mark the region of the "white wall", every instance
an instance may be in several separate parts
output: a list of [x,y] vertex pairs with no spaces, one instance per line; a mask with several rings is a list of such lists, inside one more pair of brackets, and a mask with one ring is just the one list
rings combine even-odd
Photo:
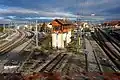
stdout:
[[17,26],[17,29],[20,29],[20,26]]
[[57,46],[56,41],[56,34],[54,32],[52,35],[52,47],[56,47]]
[[63,33],[63,39],[65,42],[67,35],[67,33]]
[[71,42],[71,31],[68,32],[66,38],[67,36],[66,40],[67,44]]
[[52,47],[53,47],[57,48],[56,47],[60,48],[64,48],[64,45],[63,34],[58,34],[58,35],[55,33],[53,33],[52,36]]
[[67,44],[71,42],[71,31],[67,32],[69,33],[63,33],[55,34],[57,33],[52,33],[52,47],[56,47],[55,48],[57,47],[60,48],[64,48],[64,42],[65,40]]
[[58,34],[58,41],[57,39],[58,48],[64,48],[64,45],[63,34]]

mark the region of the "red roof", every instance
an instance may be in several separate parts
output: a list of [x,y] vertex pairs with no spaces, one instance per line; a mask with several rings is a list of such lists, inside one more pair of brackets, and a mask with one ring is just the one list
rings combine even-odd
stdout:
[[116,20],[112,21],[104,22],[104,25],[110,25],[111,26],[120,25],[120,20]]

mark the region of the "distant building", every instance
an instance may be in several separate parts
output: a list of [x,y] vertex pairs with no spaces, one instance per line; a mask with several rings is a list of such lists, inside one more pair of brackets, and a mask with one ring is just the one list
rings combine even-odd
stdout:
[[73,23],[71,21],[63,19],[56,19],[51,22],[52,26],[52,46],[56,48],[64,48],[66,44],[70,43],[71,41],[71,30],[73,27]]
[[115,28],[120,29],[120,23],[118,24],[117,25],[116,23]]
[[84,22],[83,24],[83,28],[89,28],[89,26],[87,22]]
[[105,27],[107,26],[110,26],[116,28],[120,28],[120,20],[115,20],[111,21],[105,22],[101,25]]
[[52,24],[50,22],[49,24],[48,22],[47,27],[52,28]]

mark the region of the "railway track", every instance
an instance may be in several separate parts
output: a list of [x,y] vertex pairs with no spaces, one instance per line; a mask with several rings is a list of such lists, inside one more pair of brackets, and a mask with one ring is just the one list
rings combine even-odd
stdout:
[[63,54],[59,53],[58,55],[45,65],[39,72],[43,72],[48,71],[46,72],[51,72],[55,69],[58,64],[60,64],[60,63],[65,56],[67,56],[67,54]]
[[[5,54],[0,56],[0,61],[1,59],[0,63],[5,66],[12,66],[10,67],[14,66],[18,66],[19,69],[20,64],[21,66],[22,61],[24,61],[25,57],[21,54],[25,53],[25,49],[29,46],[31,45],[29,44],[31,44],[33,36],[29,35],[25,32],[20,32],[22,33],[19,39],[17,39],[17,41],[15,43],[10,45],[10,44],[7,46],[11,45],[9,46],[11,47],[7,49],[10,49],[6,51],[5,49],[4,53],[3,51],[2,54],[5,53],[7,54]],[[14,69],[11,71],[8,70],[8,72],[15,72],[18,70],[16,69]],[[28,36],[31,36],[32,38],[29,40],[28,41],[26,37]],[[3,71],[0,70],[1,74],[2,73],[6,72],[6,69],[3,69]]]
[[[96,45],[93,46],[92,42],[90,40],[90,36],[84,36],[83,39],[83,47],[84,51],[82,52],[84,52],[85,60],[85,65],[86,63],[85,68],[86,72],[103,72],[102,68],[96,54],[95,47],[94,46]],[[95,64],[90,63],[92,62]],[[90,46],[91,48],[89,48]],[[89,51],[90,49],[90,53]],[[88,48],[88,46],[89,46],[89,47]],[[91,47],[91,46],[92,46],[93,47]],[[87,51],[87,49],[88,49],[88,50]],[[92,67],[91,68],[91,66],[92,66]]]
[[[20,66],[17,70],[17,72],[21,71],[25,73],[30,73],[34,71],[35,72],[39,72],[40,68],[38,67],[44,66],[42,65],[46,62],[47,64],[46,60],[48,59],[48,55],[38,51],[35,50],[37,49],[35,49],[32,47],[31,46],[30,52],[28,53],[30,53],[27,57],[21,64]],[[34,36],[32,34],[29,36],[33,36],[33,40],[34,38]],[[33,45],[36,46],[34,44],[34,39],[33,41]],[[31,33],[31,32],[30,31],[30,33]],[[29,34],[28,33],[28,35],[29,35]],[[31,52],[31,50],[32,50],[32,51]],[[26,53],[25,52],[25,54],[26,54]],[[37,56],[36,57],[36,55],[37,55]]]
[[73,57],[73,55],[71,55],[68,59],[68,60],[62,70],[62,73],[60,74],[65,75],[69,75],[70,74],[70,70],[71,64],[70,65],[71,60]]
[[114,38],[103,31],[104,30],[99,29],[99,30],[103,35],[112,45],[120,54],[120,42]]
[[116,68],[114,68],[114,72],[115,70],[117,72],[120,68],[120,63],[119,62],[113,54],[113,53],[109,47],[107,46],[109,45],[106,45],[103,35],[102,37],[100,32],[99,31],[99,30],[95,29],[95,34],[92,35],[92,36],[94,39],[100,46],[104,51],[111,61],[113,62],[115,66],[114,67],[117,67],[117,71]]
[[0,39],[3,39],[7,37],[8,35],[8,33],[5,34],[5,33],[2,35],[0,35]]
[[92,47],[94,57],[98,67],[99,71],[100,72],[104,72],[101,64],[100,63],[100,62],[96,53],[95,46],[97,45],[94,45],[90,39],[90,35],[89,38],[87,35],[87,38],[89,42]]
[[18,30],[15,30],[15,33],[14,33],[10,35],[9,33],[8,37],[7,37],[4,39],[0,41],[5,41],[1,43],[0,48],[6,45],[6,44],[10,44],[11,40],[13,40],[17,38],[20,34]]
[[[120,33],[116,31],[111,32],[115,35],[113,37],[116,39],[120,41]],[[116,35],[117,35],[117,36],[116,37]]]
[[91,39],[89,41],[93,49],[93,53],[98,66],[99,71],[102,72],[117,72],[112,65],[109,58],[105,55],[103,53],[105,52],[102,52],[102,51],[99,46],[100,45],[96,45],[98,44],[91,42],[93,41],[90,41],[94,39],[91,37],[87,39]]
[[[38,60],[31,58],[35,55],[32,53],[36,53],[34,51],[31,53],[30,54],[27,58],[18,69],[17,71],[19,71],[17,72],[21,71],[25,73],[38,72],[42,73],[43,72],[48,72],[61,71],[65,60],[66,60],[66,57],[68,57],[67,54],[61,54],[61,53],[56,55],[53,59],[52,57],[54,56],[51,55],[47,56],[46,57],[47,60],[46,60],[43,58],[42,57],[41,55],[41,57],[42,59],[36,59]],[[52,59],[49,60],[50,56],[51,56]],[[44,61],[42,60],[44,59]]]
[[25,32],[22,32],[18,30],[19,34],[16,38],[10,41],[9,41],[4,45],[0,47],[0,52],[1,54],[0,55],[4,54],[8,52],[18,46],[23,43],[27,35]]
[[7,38],[8,36],[14,34],[15,30],[11,30],[6,32],[5,32],[1,35],[0,36],[0,40]]
[[[25,51],[26,48],[31,44],[32,40],[32,39],[26,42],[21,45],[23,47],[21,48],[18,47],[14,49],[16,49],[15,52],[16,50],[19,52],[14,53],[14,50],[13,50],[6,54],[7,55],[9,54],[8,58],[7,56],[4,57],[6,57],[4,60],[8,61],[4,63],[3,62],[4,66],[18,66],[17,68],[13,68],[12,71],[8,71],[10,70],[6,71],[5,69],[2,71],[0,72],[3,73],[12,72],[10,73],[14,72],[12,73],[17,72],[19,71],[17,70],[21,67],[20,66],[22,66],[22,62],[25,60],[28,55],[25,55],[30,53],[28,52],[27,54]],[[24,54],[24,56],[21,55]],[[19,49],[20,50],[18,50],[18,49]]]
[[118,49],[116,49],[116,48],[113,44],[108,38],[107,40],[108,36],[107,36],[99,29],[98,29],[101,36],[101,38],[103,38],[104,43],[106,47],[110,52],[111,50],[112,55],[117,59],[120,61],[120,55]]

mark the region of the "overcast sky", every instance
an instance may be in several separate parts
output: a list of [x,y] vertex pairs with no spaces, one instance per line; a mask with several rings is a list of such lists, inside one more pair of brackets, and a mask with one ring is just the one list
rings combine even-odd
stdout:
[[[116,19],[120,19],[120,0],[0,0],[0,20],[4,21],[19,20],[23,20],[40,19],[52,19],[57,18],[64,17],[72,19],[75,19],[77,13],[82,18],[80,19],[89,20],[107,20]],[[92,13],[92,17],[91,15]]]

